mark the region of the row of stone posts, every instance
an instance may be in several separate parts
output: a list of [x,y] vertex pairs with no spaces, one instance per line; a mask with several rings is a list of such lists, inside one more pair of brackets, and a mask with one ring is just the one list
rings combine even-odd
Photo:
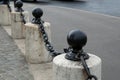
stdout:
[[[11,25],[11,34],[14,39],[21,39],[25,38],[25,56],[28,63],[33,63],[37,64],[51,62],[53,58],[53,72],[50,73],[53,73],[53,80],[101,80],[101,59],[97,56],[89,53],[85,53],[83,49],[83,46],[85,46],[87,41],[87,35],[83,32],[78,29],[79,30],[71,30],[67,36],[67,40],[69,45],[69,49],[65,49],[65,53],[62,53],[53,57],[46,48],[45,43],[44,35],[42,33],[44,32],[40,32],[40,27],[41,25],[35,23],[38,23],[42,21],[41,18],[41,17],[43,14],[42,10],[39,8],[35,9],[33,12],[33,16],[35,17],[33,20],[33,22],[29,22],[29,15],[28,11],[21,11],[14,9],[15,11],[9,12],[8,7],[5,5],[0,5],[0,25],[4,25],[3,26],[7,25]],[[43,25],[48,38],[51,43],[51,36],[50,23],[48,22],[44,22],[43,20]],[[23,5],[21,1],[19,0],[20,1],[16,1],[16,7],[19,8]],[[23,19],[23,17],[26,22],[24,25],[24,23],[22,19]]]

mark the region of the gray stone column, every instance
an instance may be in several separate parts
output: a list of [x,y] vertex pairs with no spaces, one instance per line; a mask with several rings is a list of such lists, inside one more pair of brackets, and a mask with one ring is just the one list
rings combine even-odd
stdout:
[[[65,54],[61,54],[63,55],[60,55],[54,58],[53,63],[53,77],[54,79],[52,80],[86,80],[87,76],[81,62],[79,61],[73,61],[65,59]],[[97,80],[101,80],[101,60],[98,56],[91,54],[89,54],[90,57],[87,61],[86,59],[87,64],[90,69],[92,75],[94,75],[99,79]]]
[[65,49],[64,50],[65,54],[60,55],[54,58],[53,63],[53,77],[54,79],[52,80],[101,80],[101,60],[98,56],[84,52],[83,46],[84,47],[86,45],[87,41],[87,35],[83,32],[78,29],[77,29],[70,31],[67,36],[67,41],[69,45],[69,47]]
[[[20,12],[12,12],[11,15],[11,23],[12,27],[11,25],[11,31],[12,37],[16,39],[20,39],[25,38],[25,25],[22,21],[21,17]],[[22,12],[25,17],[24,17],[26,22],[29,22],[29,13],[27,11],[23,11],[25,12]]]
[[5,25],[6,26],[11,25],[11,13],[10,13],[8,8],[7,5],[5,5],[1,4],[0,7],[0,25]]
[[[49,62],[53,59],[52,58],[47,50],[46,51],[44,40],[43,40],[41,32],[39,32],[38,25],[36,24],[28,23],[24,26],[26,26],[26,32],[25,47],[26,50],[25,51],[26,58],[29,63],[44,63]],[[50,23],[46,22],[43,24],[45,28],[46,33],[47,32],[49,39],[51,39],[51,35],[49,34],[51,34],[50,29]]]

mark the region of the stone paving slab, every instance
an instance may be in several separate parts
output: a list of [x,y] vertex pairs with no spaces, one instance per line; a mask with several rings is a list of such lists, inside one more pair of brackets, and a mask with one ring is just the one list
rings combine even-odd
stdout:
[[17,46],[12,38],[8,35],[4,29],[0,26],[0,80],[34,80],[32,75],[30,74],[27,62],[26,61],[20,50]]

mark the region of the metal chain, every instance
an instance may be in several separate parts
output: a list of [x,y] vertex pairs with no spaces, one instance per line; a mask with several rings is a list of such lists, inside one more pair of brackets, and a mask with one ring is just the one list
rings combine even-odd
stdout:
[[58,55],[63,54],[61,53],[56,52],[50,42],[47,34],[44,28],[44,24],[43,26],[44,20],[43,22],[40,18],[38,19],[33,19],[33,21],[31,22],[37,23],[39,26],[39,31],[42,35],[42,37],[44,41],[46,49],[47,49],[52,57],[54,57]]
[[8,2],[7,5],[7,6],[10,12],[12,11],[10,6]]
[[73,50],[73,48],[69,47],[68,49],[64,49],[64,52],[69,54],[72,53],[74,54],[72,57],[74,56],[75,57],[71,59],[75,61],[80,61],[82,64],[88,77],[87,78],[86,80],[98,80],[96,76],[91,74],[90,71],[90,70],[86,62],[86,61],[89,57],[89,55],[83,51],[83,49],[79,51]]
[[87,63],[86,65],[86,62],[84,58],[84,56],[80,56],[80,59],[85,70],[88,76],[89,77],[85,80],[98,80],[96,76],[91,74],[90,72],[90,68],[89,70]]
[[20,13],[21,21],[25,24],[26,23],[24,14],[22,13],[23,11],[21,8]]
[[[71,57],[73,58],[69,60],[77,61],[81,61],[80,56],[83,56],[84,60],[85,60],[89,59],[89,55],[82,50],[79,51],[79,52],[72,49],[74,48],[70,47],[69,48],[65,48],[64,51],[64,52],[69,54],[73,53]],[[69,57],[70,59],[70,56]]]

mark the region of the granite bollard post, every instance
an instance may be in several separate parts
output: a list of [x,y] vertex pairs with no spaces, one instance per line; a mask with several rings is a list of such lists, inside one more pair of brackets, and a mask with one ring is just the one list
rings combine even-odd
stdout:
[[7,26],[11,25],[11,13],[8,8],[6,4],[0,4],[0,24],[4,26]]
[[68,43],[70,47],[69,48],[65,50],[66,54],[59,55],[53,59],[53,80],[101,80],[101,59],[97,56],[89,53],[85,53],[82,48],[84,45],[85,47],[85,45],[87,41],[87,37],[84,33],[79,30],[73,30],[68,34],[67,39]]
[[[15,5],[16,3],[16,9],[14,13],[14,10],[11,14],[11,26],[12,24],[11,29],[11,34],[14,39],[21,39],[25,38],[25,23],[26,22],[29,22],[29,15],[28,11],[23,11],[22,7],[23,5],[23,3],[22,2],[18,0],[19,1],[16,1]],[[25,22],[23,21],[23,17],[25,21]]]
[[[26,60],[30,63],[44,63],[49,62],[53,59],[52,58],[46,48],[45,45],[41,32],[39,30],[40,25],[36,24],[35,23],[35,22],[33,23],[29,23],[25,24],[26,28],[26,36],[25,43],[25,47],[26,51],[25,49]],[[43,11],[39,8],[35,9],[33,11],[34,21],[42,20],[41,19],[42,14],[43,16]],[[43,24],[46,32],[48,35],[49,39],[51,39],[50,24],[51,23],[45,22]],[[37,16],[37,17],[35,16],[36,14]]]

